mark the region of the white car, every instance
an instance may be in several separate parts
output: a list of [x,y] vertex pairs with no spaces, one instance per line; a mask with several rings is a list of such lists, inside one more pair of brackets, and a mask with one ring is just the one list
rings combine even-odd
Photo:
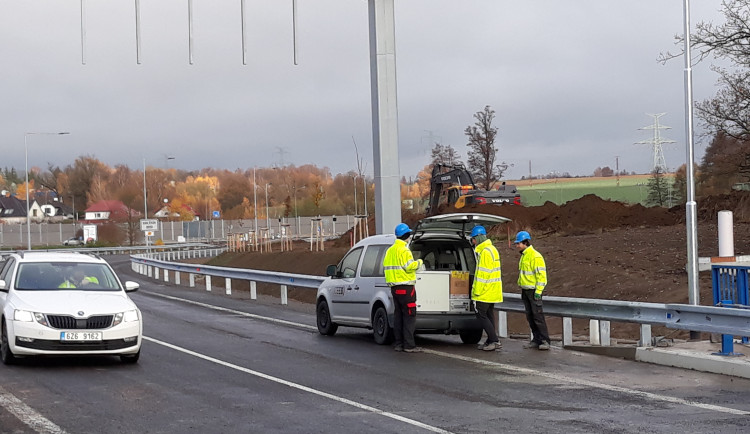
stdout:
[[63,241],[63,245],[68,246],[79,246],[85,244],[81,240],[75,237]]
[[137,283],[128,281],[123,285],[107,262],[97,256],[80,253],[18,252],[6,256],[0,272],[0,304],[2,308],[0,358],[4,364],[13,364],[19,357],[45,355],[118,355],[124,363],[136,363],[139,359],[142,340],[142,319],[141,312],[127,294],[140,288]]

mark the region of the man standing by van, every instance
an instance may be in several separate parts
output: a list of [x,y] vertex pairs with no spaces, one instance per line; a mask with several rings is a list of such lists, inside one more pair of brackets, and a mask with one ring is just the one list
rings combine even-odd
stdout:
[[531,246],[531,237],[527,231],[521,231],[517,234],[514,244],[521,254],[521,258],[519,262],[519,271],[518,284],[522,291],[522,299],[525,307],[527,320],[532,331],[532,340],[526,348],[536,348],[540,350],[550,350],[550,340],[542,306],[542,293],[547,284],[546,266],[542,255]]
[[495,303],[501,303],[503,300],[501,274],[501,265],[499,253],[487,236],[486,230],[483,226],[479,225],[473,228],[470,234],[472,243],[475,247],[476,263],[476,268],[472,288],[471,297],[476,306],[476,316],[480,321],[487,335],[486,343],[477,345],[479,350],[490,351],[502,349],[496,332],[495,311]]
[[421,347],[416,347],[414,335],[416,326],[416,291],[414,286],[416,282],[416,271],[422,266],[422,259],[414,260],[412,253],[407,245],[407,241],[410,237],[412,232],[408,225],[401,223],[395,227],[396,240],[392,246],[387,250],[383,261],[386,283],[390,286],[394,304],[394,329],[395,341],[394,350],[411,353],[424,351]]

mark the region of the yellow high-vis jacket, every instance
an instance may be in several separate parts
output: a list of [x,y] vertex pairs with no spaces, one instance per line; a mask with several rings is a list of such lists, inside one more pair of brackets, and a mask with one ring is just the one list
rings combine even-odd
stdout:
[[416,284],[416,271],[422,264],[422,259],[414,260],[412,253],[404,240],[397,239],[391,247],[386,252],[383,262],[386,282],[389,286],[404,285],[412,285]]
[[521,289],[534,289],[536,294],[541,295],[547,284],[547,275],[545,262],[541,254],[534,249],[533,246],[529,246],[523,250],[521,258],[519,262],[519,271],[518,284]]
[[488,239],[474,247],[477,258],[477,266],[473,283],[471,296],[473,300],[488,303],[499,303],[503,301],[501,274],[501,265],[500,254],[489,239]]

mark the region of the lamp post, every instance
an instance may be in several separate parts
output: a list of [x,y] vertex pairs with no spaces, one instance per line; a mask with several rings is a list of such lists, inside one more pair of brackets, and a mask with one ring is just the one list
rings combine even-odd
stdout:
[[266,210],[267,230],[269,230],[269,235],[270,233],[270,218],[269,214],[268,193],[268,187],[273,184],[271,183],[266,183],[265,186],[265,190]]
[[254,201],[254,231],[256,238],[257,236],[258,227],[257,210],[257,194],[256,173],[256,169],[254,166],[253,171],[253,179]]
[[29,135],[64,135],[71,134],[68,132],[28,132],[24,134],[25,162],[25,171],[26,193],[26,200],[27,222],[27,244],[28,250],[31,250],[30,223],[31,225],[30,212],[29,182],[29,178],[28,171],[29,173],[28,162],[28,150],[27,139]]
[[294,191],[294,202],[295,214],[295,218],[297,221],[298,230],[297,232],[298,238],[299,236],[301,231],[301,227],[299,218],[297,210],[297,203],[296,194],[298,189],[302,189],[306,188],[306,185],[304,185],[300,187],[292,186],[292,188]]

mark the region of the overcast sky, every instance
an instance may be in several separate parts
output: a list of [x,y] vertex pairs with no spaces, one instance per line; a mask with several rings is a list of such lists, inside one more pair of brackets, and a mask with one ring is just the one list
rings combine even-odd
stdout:
[[[137,65],[134,0],[86,0],[86,65],[82,64],[80,0],[0,0],[0,166],[24,169],[24,135],[28,132],[70,131],[70,136],[28,136],[29,165],[46,168],[48,162],[65,167],[81,155],[91,155],[110,165],[125,164],[137,170],[144,165],[192,170],[206,167],[240,169],[286,164],[327,166],[334,174],[356,169],[354,138],[369,175],[373,173],[367,0],[298,0],[299,64],[293,65],[291,0],[247,0],[248,64],[242,65],[240,0],[194,0],[194,65],[189,65],[187,0],[141,0],[141,64]],[[498,159],[514,165],[505,175],[512,180],[531,173],[569,172],[574,175],[589,175],[599,166],[615,167],[617,155],[620,169],[645,173],[651,170],[651,148],[633,143],[651,138],[651,132],[638,130],[654,122],[646,113],[665,113],[660,123],[673,127],[661,135],[678,143],[664,146],[667,166],[672,169],[686,162],[683,63],[680,58],[663,65],[655,61],[661,51],[679,51],[673,36],[683,32],[683,0],[396,0],[396,61],[398,90],[400,174],[413,177],[427,162],[434,141],[454,147],[466,158],[464,129],[473,122],[473,114],[489,104],[496,112]],[[691,1],[691,25],[701,21],[723,22],[720,0]],[[695,100],[714,95],[716,78],[706,62],[693,68]],[[701,158],[707,144],[696,138],[696,158]]]

